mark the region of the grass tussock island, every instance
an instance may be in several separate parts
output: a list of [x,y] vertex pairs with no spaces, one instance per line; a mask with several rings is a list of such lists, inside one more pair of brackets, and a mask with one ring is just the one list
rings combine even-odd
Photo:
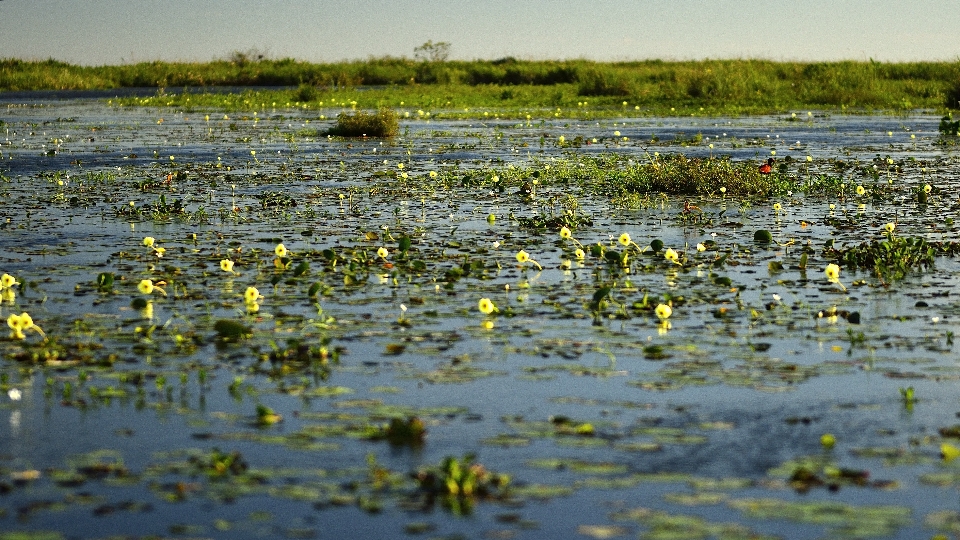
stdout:
[[[53,60],[33,61],[0,58],[0,91],[158,88],[157,98],[141,104],[249,109],[251,103],[298,104],[311,106],[398,107],[453,110],[476,116],[469,109],[561,109],[559,117],[589,110],[592,115],[678,114],[761,114],[803,109],[864,111],[906,111],[925,109],[939,112],[960,107],[960,62],[883,63],[846,61],[813,63],[740,60],[597,62],[584,60],[526,61],[508,57],[496,60],[454,61],[390,57],[337,63],[312,63],[289,59],[265,59],[238,53],[227,59],[201,63],[148,62],[128,65],[78,66]],[[203,90],[238,86],[253,87],[242,99]],[[189,95],[162,92],[168,88],[191,88]],[[256,90],[267,87],[291,87],[284,90]]]

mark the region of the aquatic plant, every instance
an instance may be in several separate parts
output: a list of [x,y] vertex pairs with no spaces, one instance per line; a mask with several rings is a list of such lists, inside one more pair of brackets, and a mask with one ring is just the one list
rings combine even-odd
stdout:
[[529,263],[536,266],[540,270],[544,269],[537,261],[533,260],[527,252],[523,250],[517,252],[515,257],[518,263],[522,265]]
[[149,295],[157,292],[166,297],[166,291],[161,287],[159,282],[154,284],[153,280],[144,278],[140,281],[137,286],[139,292],[145,295]]
[[377,112],[372,114],[361,111],[352,114],[342,113],[338,115],[336,125],[329,129],[326,134],[334,136],[347,137],[393,137],[399,132],[399,124],[396,112],[388,108],[382,108]]
[[20,315],[12,314],[7,317],[7,323],[11,330],[10,338],[22,340],[26,338],[24,331],[28,330],[32,330],[45,337],[44,333],[40,327],[36,325],[30,315],[23,311]]
[[481,298],[478,303],[478,308],[480,312],[486,315],[489,315],[495,312],[499,311],[495,304],[488,298]]
[[492,473],[479,463],[475,463],[475,454],[467,454],[461,458],[449,456],[443,459],[439,466],[419,470],[413,476],[422,492],[431,497],[440,497],[444,504],[457,514],[469,513],[474,500],[504,497],[511,478],[505,474]]
[[416,447],[424,444],[427,432],[426,426],[423,420],[415,416],[410,416],[405,419],[397,417],[391,418],[387,425],[379,427],[368,436],[372,440],[387,440],[392,446],[407,446]]
[[826,266],[824,272],[829,282],[836,284],[842,289],[840,290],[846,291],[846,287],[839,281],[840,272],[840,268],[837,264],[831,263]]
[[960,120],[953,121],[952,112],[948,112],[945,116],[941,118],[938,128],[941,137],[948,138],[953,138],[960,137]]
[[243,297],[246,308],[249,312],[255,312],[259,310],[260,303],[264,298],[256,287],[250,286],[245,289]]
[[845,248],[839,249],[830,244],[824,251],[824,255],[851,269],[868,269],[876,277],[887,282],[901,279],[913,270],[922,270],[933,266],[937,255],[954,255],[960,253],[960,243],[939,241],[930,242],[920,237],[898,237],[888,231],[886,240],[874,240]]

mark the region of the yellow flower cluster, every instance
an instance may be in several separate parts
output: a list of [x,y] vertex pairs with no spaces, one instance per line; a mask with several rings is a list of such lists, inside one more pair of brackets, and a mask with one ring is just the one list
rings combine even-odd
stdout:
[[14,314],[8,315],[7,322],[8,326],[12,329],[10,336],[13,339],[25,339],[24,330],[33,330],[45,337],[45,335],[41,329],[35,324],[29,314],[24,312],[19,315]]

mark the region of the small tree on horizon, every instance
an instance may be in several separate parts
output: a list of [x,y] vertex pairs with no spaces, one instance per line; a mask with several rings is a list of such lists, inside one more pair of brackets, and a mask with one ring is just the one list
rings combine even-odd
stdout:
[[440,42],[434,43],[431,39],[423,44],[414,48],[415,58],[418,60],[428,62],[445,62],[449,56],[451,47],[451,43],[447,42]]

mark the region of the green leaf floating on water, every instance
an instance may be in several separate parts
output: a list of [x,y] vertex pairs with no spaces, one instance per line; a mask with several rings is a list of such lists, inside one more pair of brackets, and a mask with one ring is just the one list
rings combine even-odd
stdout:
[[754,243],[767,244],[772,242],[772,235],[770,231],[761,229],[754,232]]
[[251,328],[238,321],[225,319],[222,319],[215,322],[214,329],[220,338],[234,340],[252,336],[253,332]]

